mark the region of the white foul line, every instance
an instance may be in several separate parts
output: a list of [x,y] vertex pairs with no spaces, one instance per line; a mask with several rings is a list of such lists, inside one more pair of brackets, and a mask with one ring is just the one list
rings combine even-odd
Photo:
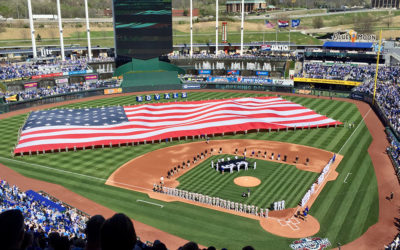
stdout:
[[342,146],[340,150],[339,149],[338,154],[340,154],[340,153],[344,147],[354,134],[358,129],[359,127],[365,119],[371,110],[371,107],[362,119],[356,128],[346,141]]
[[[2,157],[0,155],[0,159],[9,160],[7,161],[15,162],[23,164],[27,164],[33,166],[46,169],[53,170],[57,172],[60,172],[65,173],[70,175],[74,175],[90,179],[93,179],[98,181],[105,182],[107,181],[107,179],[91,176],[77,173],[60,169],[55,168],[47,166],[37,164],[33,163],[26,162],[8,158]],[[114,181],[109,180],[109,182],[111,182],[117,184],[128,186],[134,188],[141,189],[149,191],[153,191],[150,189],[141,187],[128,184]]]
[[142,200],[137,200],[137,202],[141,202],[153,205],[157,206],[161,206],[159,207],[163,208],[163,205],[162,205],[155,203],[150,202]]
[[351,175],[353,173],[348,173],[344,181],[344,183],[348,183],[346,181],[350,174]]

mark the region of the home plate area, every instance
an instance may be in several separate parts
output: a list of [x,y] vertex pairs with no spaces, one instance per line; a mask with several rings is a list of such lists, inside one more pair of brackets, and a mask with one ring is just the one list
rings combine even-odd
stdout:
[[300,229],[298,225],[300,224],[300,221],[296,218],[289,218],[291,219],[284,220],[278,219],[278,222],[283,226],[287,226],[291,228],[291,229],[295,231]]

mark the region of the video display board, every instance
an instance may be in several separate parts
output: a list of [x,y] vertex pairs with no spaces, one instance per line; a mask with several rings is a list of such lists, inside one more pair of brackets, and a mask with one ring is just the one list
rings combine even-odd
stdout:
[[161,55],[172,52],[172,19],[171,0],[113,0],[113,9],[114,21],[115,37],[116,57],[117,67],[130,61],[134,58],[139,59],[149,59],[158,57]]

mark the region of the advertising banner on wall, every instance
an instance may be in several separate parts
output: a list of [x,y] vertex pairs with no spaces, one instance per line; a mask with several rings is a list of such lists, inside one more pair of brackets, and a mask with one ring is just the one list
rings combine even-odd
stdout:
[[271,84],[272,82],[272,80],[270,79],[261,78],[247,77],[242,77],[240,82],[242,83],[259,84]]
[[295,76],[294,81],[299,82],[315,83],[330,84],[340,85],[351,86],[357,86],[361,84],[361,82],[350,81],[340,80],[325,79],[309,78],[296,78]]
[[240,73],[240,71],[238,70],[227,70],[227,75],[239,75]]
[[32,82],[30,83],[26,83],[24,84],[24,88],[33,88],[37,87],[38,83],[36,82]]
[[57,73],[54,73],[39,75],[32,76],[31,79],[36,79],[47,78],[54,77],[63,76],[63,73],[61,72]]
[[111,94],[115,94],[122,93],[122,88],[115,88],[111,89],[104,89],[104,94],[106,95]]
[[183,89],[200,89],[201,87],[201,85],[199,84],[184,84],[183,87]]
[[86,81],[91,80],[97,80],[98,78],[98,76],[96,75],[88,75],[84,77]]
[[256,75],[259,76],[268,76],[269,74],[269,72],[267,71],[256,71]]
[[211,74],[211,70],[198,70],[198,74]]
[[237,77],[217,77],[219,76],[213,77],[211,76],[207,78],[207,81],[210,82],[216,82],[225,83],[234,82],[238,82],[238,81]]
[[68,72],[68,75],[76,75],[89,73],[85,70],[81,70],[79,71],[74,71]]
[[293,80],[279,79],[273,79],[272,83],[275,85],[288,86],[294,86],[294,82]]
[[55,83],[58,84],[67,84],[68,82],[68,78],[58,78],[60,79],[55,79]]

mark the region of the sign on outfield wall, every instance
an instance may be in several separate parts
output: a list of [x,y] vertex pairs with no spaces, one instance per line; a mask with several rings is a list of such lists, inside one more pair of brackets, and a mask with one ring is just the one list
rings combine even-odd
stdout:
[[[187,98],[187,93],[185,92],[181,92],[183,93],[166,93],[163,95],[164,99],[165,100],[174,99],[183,98]],[[161,99],[161,95],[157,94],[154,94],[154,96],[150,95],[140,96],[136,96],[136,100],[137,102],[150,101],[154,99],[155,100],[159,100]]]
[[198,74],[203,74],[210,75],[211,74],[211,70],[198,70]]
[[68,78],[58,78],[60,79],[55,79],[55,83],[58,84],[68,83]]
[[331,84],[340,85],[353,86],[357,86],[361,84],[361,82],[350,81],[338,80],[325,79],[307,78],[296,78],[295,76],[294,81],[297,82],[303,82],[314,83]]
[[87,75],[84,77],[86,81],[91,80],[97,80],[98,78],[98,76],[96,75]]
[[32,79],[36,79],[47,78],[54,77],[63,76],[63,73],[61,72],[57,73],[53,73],[40,75],[35,75],[30,78]]
[[38,82],[37,84],[37,82],[32,82],[30,83],[26,83],[24,84],[24,88],[33,88],[37,87]]
[[111,94],[115,94],[122,93],[122,88],[115,88],[111,89],[104,89],[104,94],[106,95]]
[[183,87],[183,89],[200,89],[201,87],[201,85],[199,84],[184,84]]
[[272,81],[274,85],[289,86],[294,86],[294,82],[293,80],[281,79],[272,79]]
[[267,71],[256,71],[256,75],[259,76],[268,76],[269,74],[269,72]]
[[290,49],[291,48],[287,45],[277,45],[273,44],[275,45],[271,45],[271,51],[289,51]]
[[239,75],[240,73],[240,71],[238,70],[227,70],[227,75]]

